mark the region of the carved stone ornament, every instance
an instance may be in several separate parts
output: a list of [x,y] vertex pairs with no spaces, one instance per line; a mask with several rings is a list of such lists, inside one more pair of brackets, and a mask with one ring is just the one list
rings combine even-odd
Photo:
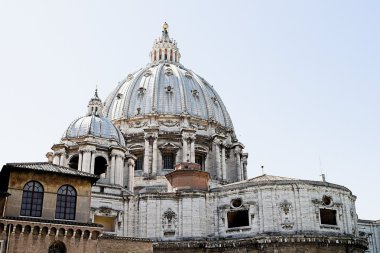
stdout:
[[177,226],[177,216],[175,212],[170,209],[172,208],[169,208],[163,213],[162,218],[162,227],[164,231],[175,231],[175,229]]
[[129,125],[130,128],[139,128],[144,127],[148,125],[148,122],[147,121],[143,122],[145,121],[136,121],[134,122],[130,122]]
[[159,121],[159,125],[162,125],[168,127],[172,127],[177,126],[177,127],[181,124],[177,121],[168,120],[164,121]]
[[290,203],[286,200],[284,201],[279,205],[281,209],[286,215],[289,214],[290,209],[291,207],[291,203]]
[[169,76],[173,75],[173,70],[171,68],[167,68],[165,69],[165,73],[168,77]]
[[186,72],[185,74],[185,78],[186,77],[191,79],[193,77],[191,73],[190,72]]
[[199,91],[195,89],[191,90],[191,92],[194,97],[198,97],[199,95]]
[[168,93],[172,93],[173,91],[173,87],[170,85],[169,85],[165,87],[166,92]]
[[144,74],[145,77],[147,77],[153,74],[152,73],[150,70],[147,70]]
[[139,95],[143,95],[144,94],[146,89],[143,87],[139,87],[138,89],[138,93]]
[[129,81],[133,79],[133,75],[131,74],[130,73],[127,77],[127,81]]
[[190,123],[191,127],[199,130],[206,130],[206,126],[196,123]]
[[287,219],[286,217],[284,221],[281,225],[281,227],[284,229],[289,230],[293,229],[294,223],[289,221],[288,217]]

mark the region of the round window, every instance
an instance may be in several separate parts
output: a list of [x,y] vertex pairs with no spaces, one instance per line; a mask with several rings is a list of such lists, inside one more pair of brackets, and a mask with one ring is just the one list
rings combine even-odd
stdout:
[[332,204],[332,200],[331,197],[325,196],[323,196],[322,201],[325,206],[330,206]]
[[231,206],[234,208],[238,208],[242,206],[242,199],[238,198],[234,199],[231,201]]

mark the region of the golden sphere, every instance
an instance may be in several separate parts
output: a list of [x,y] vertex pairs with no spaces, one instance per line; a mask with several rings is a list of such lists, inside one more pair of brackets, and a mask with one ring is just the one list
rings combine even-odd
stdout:
[[165,22],[163,25],[163,29],[166,30],[168,29],[168,24]]

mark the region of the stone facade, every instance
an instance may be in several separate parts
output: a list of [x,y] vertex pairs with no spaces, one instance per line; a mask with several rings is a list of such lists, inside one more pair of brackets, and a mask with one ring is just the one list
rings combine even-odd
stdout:
[[[87,114],[71,123],[60,141],[52,147],[53,152],[47,154],[50,164],[47,170],[67,171],[58,177],[39,174],[12,174],[9,190],[0,188],[0,206],[5,205],[8,192],[14,198],[4,209],[7,216],[20,212],[21,190],[28,177],[34,177],[48,188],[43,213],[47,220],[16,219],[5,216],[0,226],[0,236],[14,252],[23,252],[21,246],[32,245],[31,251],[44,251],[58,240],[66,246],[68,252],[256,252],[264,253],[339,252],[364,252],[371,241],[370,236],[378,237],[378,230],[369,223],[362,221],[359,227],[355,206],[356,198],[348,188],[324,181],[310,181],[267,175],[247,179],[247,162],[248,154],[244,152],[244,146],[236,137],[231,118],[219,95],[207,81],[180,63],[181,54],[175,40],[169,37],[168,24],[164,24],[161,38],[154,42],[150,57],[151,62],[145,67],[129,75],[119,83],[103,104],[96,91],[88,106]],[[54,220],[56,189],[63,179],[78,189],[77,223],[60,223]],[[92,185],[81,181],[86,174],[100,179]],[[370,250],[376,253],[378,238],[372,242]]]
[[368,242],[368,250],[365,252],[372,252],[370,253],[380,252],[380,220],[374,220],[376,221],[370,220],[360,220],[359,218],[358,223],[359,236],[365,238]]

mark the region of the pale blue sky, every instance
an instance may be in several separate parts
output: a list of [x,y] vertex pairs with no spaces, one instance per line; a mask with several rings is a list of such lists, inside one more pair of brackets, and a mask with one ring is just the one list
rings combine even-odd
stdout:
[[1,110],[0,163],[13,162],[46,161],[45,155],[60,138],[65,129],[74,118],[83,115],[96,85],[103,100],[124,76],[148,64],[148,55],[154,39],[160,35],[162,22],[168,21],[170,36],[177,40],[182,56],[182,63],[209,81],[220,94],[233,120],[237,134],[249,154],[249,177],[261,175],[260,165],[264,165],[267,174],[314,180],[319,180],[322,169],[327,175],[327,180],[348,187],[358,196],[357,209],[360,219],[380,219],[380,204],[378,200],[380,168],[380,28],[380,1],[336,1],[332,0],[310,1],[135,1],[0,1],[0,105]]

